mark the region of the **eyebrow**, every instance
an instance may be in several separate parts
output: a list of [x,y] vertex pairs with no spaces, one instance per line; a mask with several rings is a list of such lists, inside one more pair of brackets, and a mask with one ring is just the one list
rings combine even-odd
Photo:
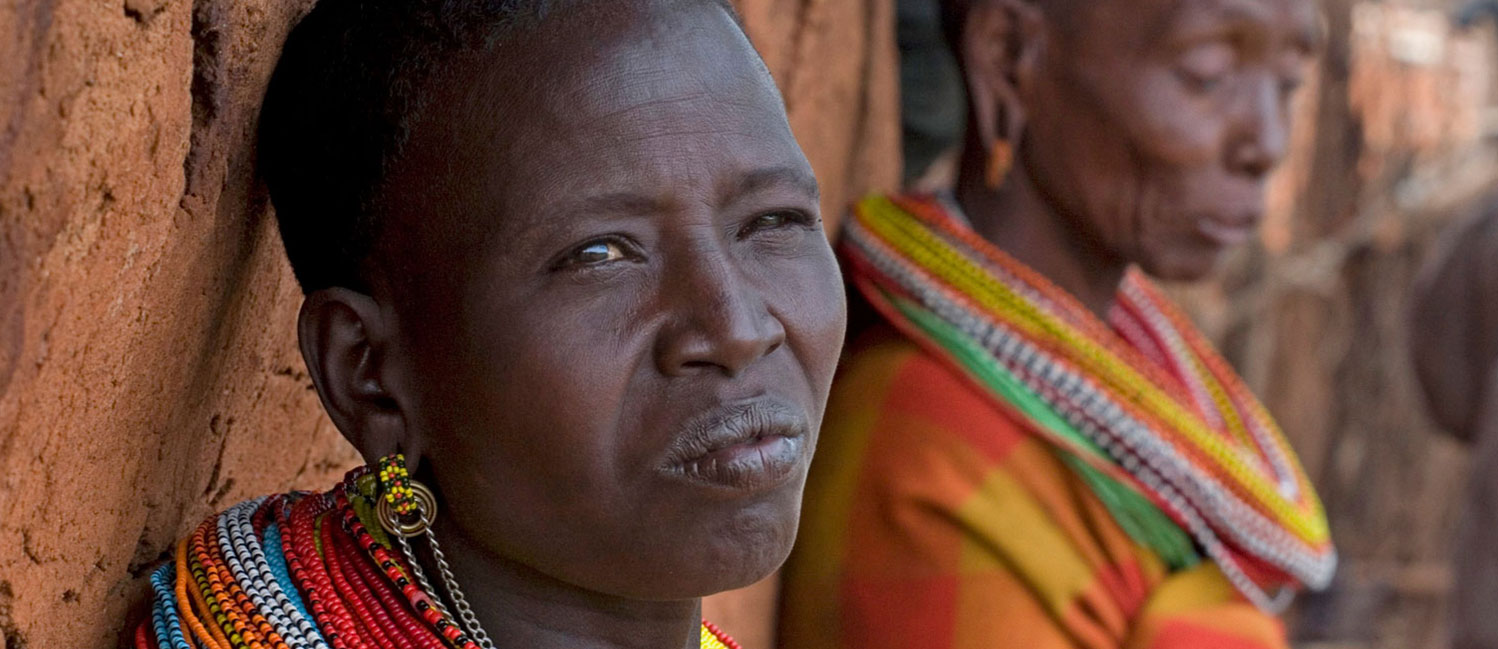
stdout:
[[[716,197],[716,206],[722,207],[752,193],[776,186],[788,185],[809,196],[814,201],[820,201],[820,187],[815,177],[804,169],[793,166],[775,166],[755,169],[725,182]],[[651,194],[628,190],[624,190],[587,197],[579,203],[578,209],[592,213],[609,213],[624,216],[648,216],[673,210],[679,207],[677,200],[668,194]]]
[[1314,54],[1321,53],[1325,49],[1327,37],[1326,31],[1327,27],[1323,15],[1319,12],[1313,12],[1313,17],[1305,21],[1297,30],[1294,43],[1308,54]]
[[[1215,17],[1228,21],[1245,21],[1263,23],[1272,22],[1273,16],[1271,12],[1260,4],[1247,0],[1217,0],[1209,4],[1208,12]],[[1179,5],[1187,5],[1185,1]]]
[[660,213],[671,209],[672,202],[663,196],[656,196],[630,191],[618,191],[588,197],[582,201],[580,208],[586,212],[607,212],[625,215],[642,216]]
[[761,190],[779,185],[788,185],[807,195],[816,201],[820,201],[820,187],[814,176],[804,169],[796,166],[777,166],[756,169],[741,175],[726,185],[719,195],[718,206],[727,205],[744,196]]
[[[1250,0],[1218,0],[1213,3],[1208,11],[1215,17],[1226,22],[1248,22],[1262,24],[1273,24],[1276,18],[1271,10]],[[1324,29],[1318,13],[1317,18],[1305,21],[1298,25],[1291,42],[1298,48],[1309,54],[1320,51],[1325,39]],[[1187,3],[1183,0],[1177,6],[1183,6]],[[1295,20],[1300,20],[1301,16],[1295,16]]]

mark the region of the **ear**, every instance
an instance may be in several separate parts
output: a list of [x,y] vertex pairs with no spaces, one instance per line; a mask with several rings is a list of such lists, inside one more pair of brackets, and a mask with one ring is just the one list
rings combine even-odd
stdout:
[[398,385],[389,362],[393,325],[372,297],[346,288],[330,288],[317,291],[307,296],[300,311],[298,325],[300,347],[311,377],[324,407],[339,430],[360,452],[368,463],[395,452],[404,453],[413,472],[421,454],[422,441],[410,431],[401,404],[405,402],[391,387]]
[[1031,0],[978,0],[970,6],[962,26],[960,53],[977,135],[985,145],[1001,140],[1016,141],[1023,130],[1025,118],[1023,98],[1036,74],[1035,68],[1045,45],[1044,14]]

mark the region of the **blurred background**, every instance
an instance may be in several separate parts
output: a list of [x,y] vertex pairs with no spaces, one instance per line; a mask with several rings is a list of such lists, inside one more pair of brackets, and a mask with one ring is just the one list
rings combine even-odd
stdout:
[[[175,538],[209,513],[244,498],[290,488],[322,488],[358,460],[322,414],[293,342],[292,323],[301,296],[281,255],[263,189],[252,174],[254,113],[282,38],[310,0],[19,0],[0,4],[0,649],[114,646],[125,619],[140,612],[144,576]],[[1322,493],[1344,562],[1331,590],[1299,600],[1288,621],[1298,647],[1446,647],[1453,536],[1468,472],[1468,447],[1438,432],[1424,413],[1406,349],[1410,285],[1443,229],[1498,200],[1494,135],[1498,133],[1498,55],[1490,18],[1458,30],[1452,20],[1463,4],[1444,0],[1323,0],[1330,46],[1299,101],[1293,154],[1274,180],[1270,212],[1260,238],[1206,284],[1171,288],[1279,418]],[[785,93],[793,125],[822,182],[828,217],[857,195],[907,184],[938,188],[949,171],[942,153],[959,135],[963,101],[931,23],[931,0],[741,0],[745,23]],[[749,647],[770,647],[766,631],[734,624],[768,608],[772,586],[715,600],[712,614]]]

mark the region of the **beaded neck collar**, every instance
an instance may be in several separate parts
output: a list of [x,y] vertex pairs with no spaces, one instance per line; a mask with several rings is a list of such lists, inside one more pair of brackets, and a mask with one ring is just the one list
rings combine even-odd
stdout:
[[1107,323],[1095,316],[1071,296],[976,234],[951,202],[929,197],[870,197],[855,207],[840,246],[854,285],[887,320],[968,379],[1068,457],[1133,537],[1172,564],[1190,564],[1201,549],[1248,600],[1270,612],[1284,608],[1297,587],[1322,588],[1329,583],[1337,561],[1322,506],[1292,450],[1271,416],[1199,332],[1138,270],[1126,275]]
[[[376,521],[375,479],[367,466],[351,471],[340,485],[325,493],[298,492],[248,500],[204,521],[191,535],[175,544],[173,559],[151,574],[153,601],[151,616],[135,629],[135,649],[487,649],[493,645],[467,634],[434,589],[413,578],[417,572]],[[706,620],[699,631],[702,649],[741,649],[734,640]]]

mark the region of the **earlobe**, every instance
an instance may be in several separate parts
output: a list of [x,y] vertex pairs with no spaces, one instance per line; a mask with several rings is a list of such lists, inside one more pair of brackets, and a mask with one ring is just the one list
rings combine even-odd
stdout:
[[989,168],[985,182],[996,190],[1008,171],[1025,125],[1024,97],[1044,43],[1043,16],[1040,9],[1027,0],[989,0],[972,5],[963,24],[961,54],[969,92],[974,134],[987,150]]
[[299,344],[310,375],[324,407],[337,428],[370,462],[395,452],[405,452],[413,461],[420,456],[407,430],[399,399],[390,389],[389,368],[386,364],[389,334],[379,306],[373,298],[353,290],[337,287],[317,291],[308,295],[301,308],[298,324]]
[[972,112],[972,122],[979,140],[987,145],[1001,136],[998,125],[1003,93],[1005,48],[1003,11],[998,2],[980,2],[973,5],[963,23],[960,48],[960,55]]
[[1040,8],[1028,0],[1003,0],[1004,4],[1010,5],[1013,34],[1011,84],[1015,89],[1017,96],[1025,96],[1037,75],[1037,67],[1047,44],[1046,16]]

